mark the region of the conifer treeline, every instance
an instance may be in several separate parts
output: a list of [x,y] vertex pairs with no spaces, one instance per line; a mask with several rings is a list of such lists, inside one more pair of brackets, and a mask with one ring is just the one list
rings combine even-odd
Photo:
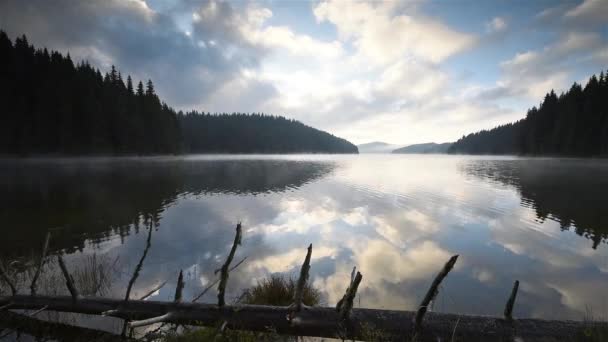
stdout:
[[305,125],[300,122],[282,117],[259,114],[244,114],[240,113],[226,114],[206,114],[193,111],[185,114],[179,113],[178,117],[181,124],[185,151],[193,153],[286,153],[309,152],[358,153],[357,147],[346,140],[334,136],[328,133]]
[[488,154],[564,155],[569,156],[608,156],[608,76],[601,72],[599,78],[593,75],[584,88],[575,82],[566,93],[558,95],[553,91],[547,94],[538,108],[534,107],[529,110],[526,117],[516,122],[496,127],[490,130],[485,130],[464,136],[451,146],[448,153]]
[[24,36],[17,38],[14,43],[0,29],[0,154],[162,154],[216,152],[239,153],[282,153],[305,152],[356,153],[357,148],[345,140],[285,118],[257,114],[253,115],[212,115],[193,112],[187,114],[177,113],[158,98],[152,82],[134,84],[130,76],[125,79],[114,67],[104,75],[86,62],[74,64],[69,55],[65,56],[57,52],[34,48]]

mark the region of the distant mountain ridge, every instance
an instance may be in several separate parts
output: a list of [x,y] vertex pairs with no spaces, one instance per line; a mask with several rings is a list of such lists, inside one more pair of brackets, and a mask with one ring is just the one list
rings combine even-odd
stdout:
[[420,144],[415,144],[396,149],[391,152],[397,154],[444,154],[448,152],[448,150],[452,145],[452,143],[439,143],[441,144],[433,143],[424,143]]
[[394,149],[399,147],[401,145],[396,145],[387,143],[385,142],[375,141],[373,142],[366,143],[362,144],[356,146],[358,147],[360,153],[391,153]]

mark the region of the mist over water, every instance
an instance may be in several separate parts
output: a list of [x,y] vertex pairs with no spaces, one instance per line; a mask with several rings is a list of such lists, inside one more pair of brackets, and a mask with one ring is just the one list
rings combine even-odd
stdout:
[[[583,319],[591,307],[596,317],[608,317],[608,215],[606,195],[608,188],[608,162],[571,159],[417,155],[291,156],[191,156],[185,157],[0,160],[0,222],[3,226],[0,255],[11,258],[26,257],[40,248],[47,230],[52,230],[51,250],[65,253],[67,261],[75,263],[94,253],[120,259],[124,274],[113,287],[111,296],[124,296],[124,287],[145,246],[147,221],[153,223],[152,246],[132,298],[145,293],[167,279],[170,283],[152,299],[171,300],[178,270],[186,272],[185,298],[192,298],[216,278],[212,272],[223,263],[232,242],[236,222],[243,222],[244,236],[234,261],[247,257],[247,261],[229,276],[228,295],[232,299],[258,279],[277,272],[297,275],[309,243],[313,244],[310,281],[322,290],[326,304],[334,305],[344,292],[354,265],[364,274],[356,306],[414,310],[437,272],[453,253],[461,255],[455,268],[445,281],[432,310],[473,314],[500,315],[515,279],[522,283],[513,315],[523,317]],[[214,303],[217,294],[212,290],[202,300]]]

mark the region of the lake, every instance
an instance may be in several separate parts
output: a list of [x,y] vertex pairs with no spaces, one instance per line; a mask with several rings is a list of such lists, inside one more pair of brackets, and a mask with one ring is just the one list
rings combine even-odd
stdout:
[[[297,276],[309,243],[313,244],[310,281],[323,292],[325,304],[334,305],[345,292],[353,265],[364,274],[355,307],[415,310],[435,275],[452,254],[460,254],[456,267],[446,278],[432,309],[436,311],[500,316],[515,279],[521,284],[513,316],[561,319],[607,318],[608,314],[608,199],[608,160],[426,155],[353,155],[221,156],[0,160],[0,219],[2,234],[0,254],[7,259],[23,260],[40,251],[47,230],[52,231],[51,251],[64,253],[70,266],[85,262],[90,255],[117,261],[121,268],[106,295],[122,297],[126,284],[145,247],[149,224],[153,226],[151,247],[131,297],[139,297],[164,281],[170,281],[152,299],[171,301],[179,269],[184,269],[186,282],[184,297],[190,299],[217,278],[213,273],[224,261],[231,246],[237,222],[242,222],[244,235],[234,261],[247,260],[231,274],[228,286],[228,301],[234,300],[243,289],[274,272]],[[209,291],[201,301],[216,302],[216,291]]]

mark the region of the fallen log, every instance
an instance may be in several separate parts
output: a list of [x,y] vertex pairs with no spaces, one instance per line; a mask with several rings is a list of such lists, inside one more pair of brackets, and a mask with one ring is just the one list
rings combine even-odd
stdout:
[[[32,313],[28,316],[8,311],[0,312],[0,330],[7,329],[11,332],[15,332],[24,333],[40,339],[51,339],[61,341],[84,341],[88,342],[115,341],[120,339],[120,336],[109,332],[66,324],[63,323],[53,322],[32,318]],[[0,341],[5,337],[11,336],[7,333],[0,333]]]
[[[341,315],[334,307],[310,307],[297,313],[297,325],[285,318],[293,311],[288,307],[265,306],[259,305],[227,305],[222,307],[212,304],[181,302],[168,302],[113,299],[94,297],[81,297],[75,302],[71,296],[40,296],[18,295],[0,297],[0,306],[11,304],[10,309],[23,309],[34,310],[47,305],[47,311],[71,312],[94,315],[99,315],[106,311],[121,309],[112,316],[132,320],[143,320],[161,316],[171,313],[164,322],[190,325],[217,326],[227,321],[227,329],[255,331],[271,331],[281,335],[310,336],[333,338],[344,337],[344,332],[349,339],[366,340],[370,335],[382,336],[381,340],[402,340],[412,335],[415,330],[415,321],[416,311],[403,311],[353,308],[345,331],[340,331]],[[591,331],[608,331],[608,324],[604,322],[554,321],[535,319],[507,319],[496,317],[475,316],[429,312],[425,315],[424,328],[417,336],[418,341],[449,341],[454,336],[461,341],[511,341],[516,337],[529,341],[584,341]]]

